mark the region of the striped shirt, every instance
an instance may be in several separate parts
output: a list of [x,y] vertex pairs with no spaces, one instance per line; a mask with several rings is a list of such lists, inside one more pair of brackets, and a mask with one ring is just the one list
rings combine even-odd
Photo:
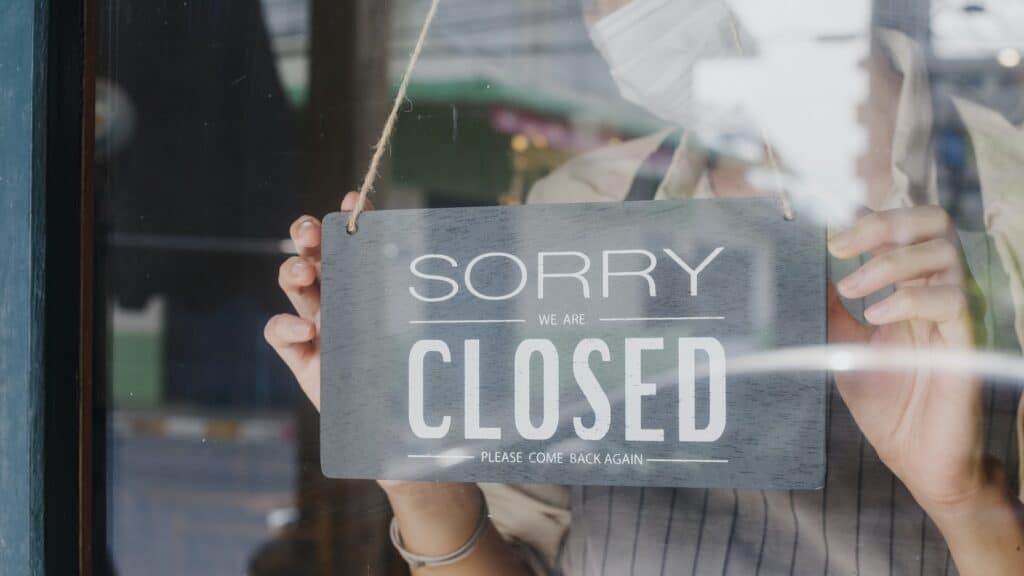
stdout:
[[[828,461],[826,486],[821,491],[759,491],[724,489],[672,489],[586,486],[571,489],[570,504],[573,519],[561,553],[561,569],[566,576],[617,575],[831,575],[904,575],[939,576],[958,573],[941,534],[900,481],[883,464],[859,430],[834,386],[829,394]],[[1008,470],[1017,470],[1016,410],[1020,400],[1019,384],[987,386],[986,440],[988,452],[1004,461]]]

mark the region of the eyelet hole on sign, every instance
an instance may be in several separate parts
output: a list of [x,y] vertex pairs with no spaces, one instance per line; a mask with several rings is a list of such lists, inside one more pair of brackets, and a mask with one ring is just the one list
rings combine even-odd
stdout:
[[352,235],[356,234],[358,231],[358,224],[354,223],[350,225],[352,226],[346,226],[345,229],[347,234],[351,236]]

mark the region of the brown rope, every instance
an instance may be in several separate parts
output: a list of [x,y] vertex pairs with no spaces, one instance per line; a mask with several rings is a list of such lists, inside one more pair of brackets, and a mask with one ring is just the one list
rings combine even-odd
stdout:
[[357,219],[365,207],[368,195],[378,175],[379,166],[388,145],[396,123],[399,110],[406,97],[411,76],[426,42],[427,35],[438,8],[440,0],[433,0],[426,16],[416,44],[412,51],[391,110],[378,141],[367,172],[360,187],[357,203],[350,215],[346,230],[351,234],[357,231]]

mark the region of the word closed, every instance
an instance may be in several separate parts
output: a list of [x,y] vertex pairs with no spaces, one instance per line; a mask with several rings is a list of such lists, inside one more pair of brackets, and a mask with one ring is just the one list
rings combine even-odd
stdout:
[[[721,436],[726,427],[726,370],[725,351],[715,338],[679,338],[678,343],[678,438],[679,442],[713,442]],[[559,353],[554,343],[547,339],[526,339],[517,346],[514,353],[513,373],[515,430],[524,440],[549,440],[554,436],[560,422]],[[573,416],[572,428],[579,439],[598,442],[605,438],[611,426],[611,408],[608,396],[592,368],[591,361],[608,362],[611,354],[607,343],[603,339],[590,338],[579,341],[571,355],[572,371],[576,386],[592,412],[592,424],[586,425],[582,416]],[[661,442],[665,439],[664,429],[643,427],[643,399],[657,395],[657,385],[642,380],[644,351],[663,350],[665,343],[663,338],[626,338],[624,342],[625,368],[621,376],[624,389],[625,415],[624,437],[626,441]],[[446,363],[451,363],[451,349],[443,340],[419,340],[413,344],[409,354],[408,372],[409,394],[409,424],[416,437],[427,439],[445,438],[451,427],[451,415],[442,416],[437,425],[428,424],[424,409],[425,390],[424,365],[429,356]],[[464,340],[464,368],[462,377],[464,388],[464,433],[467,440],[502,440],[501,427],[482,425],[480,417],[480,340]],[[706,425],[698,429],[696,410],[696,354],[704,352],[709,360],[709,411]],[[539,424],[535,425],[531,410],[532,379],[531,360],[539,356],[542,406]]]

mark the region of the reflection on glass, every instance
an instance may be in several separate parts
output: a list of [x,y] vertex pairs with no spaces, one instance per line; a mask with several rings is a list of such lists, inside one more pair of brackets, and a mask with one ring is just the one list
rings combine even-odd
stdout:
[[[828,473],[825,490],[793,492],[514,484],[430,484],[325,480],[320,471],[318,427],[317,266],[321,217],[358,183],[430,1],[266,0],[241,6],[111,0],[100,4],[96,167],[101,275],[105,306],[103,381],[108,383],[106,534],[113,574],[402,574],[409,570],[394,546],[425,557],[449,555],[472,541],[466,558],[430,574],[521,574],[559,570],[566,574],[1017,573],[1024,567],[1019,503],[1021,344],[1024,339],[1024,200],[1020,185],[1024,163],[1024,7],[1012,0],[799,0],[526,0],[508,3],[442,0],[373,198],[378,209],[759,196],[790,205],[797,221],[829,226],[829,340],[816,347],[763,351],[778,303],[752,282],[761,334],[750,339],[750,353],[728,359],[730,374],[778,375],[829,368]],[[769,274],[779,256],[770,241],[743,248],[751,267]],[[642,316],[645,300],[628,302]]]

